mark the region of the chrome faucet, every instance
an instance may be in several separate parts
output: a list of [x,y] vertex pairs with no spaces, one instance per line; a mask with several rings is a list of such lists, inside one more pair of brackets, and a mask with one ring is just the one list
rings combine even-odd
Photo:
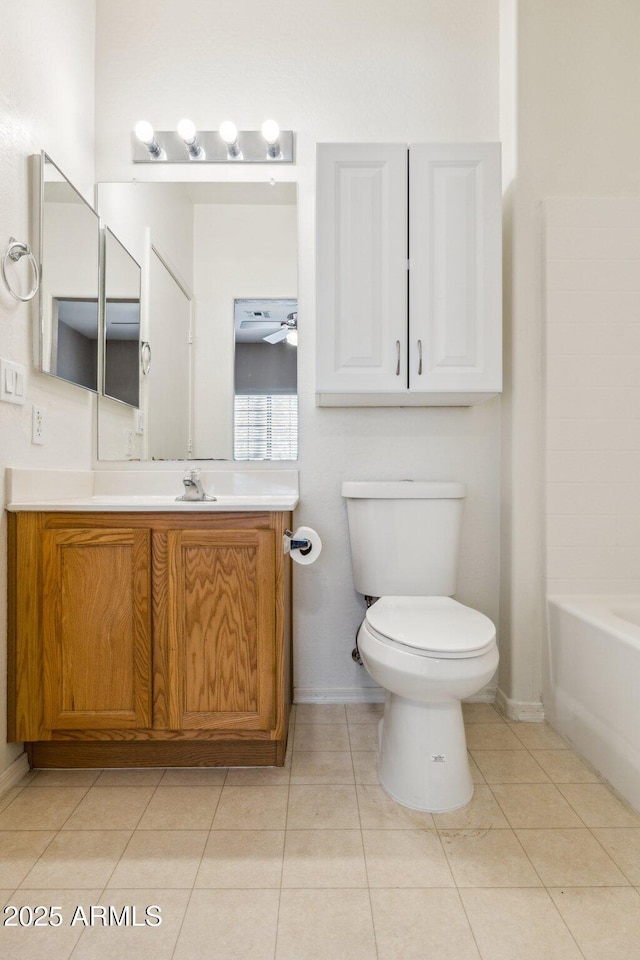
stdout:
[[215,501],[217,497],[206,494],[199,476],[200,471],[197,469],[191,469],[186,471],[183,477],[183,482],[185,489],[184,495],[176,497],[176,501]]

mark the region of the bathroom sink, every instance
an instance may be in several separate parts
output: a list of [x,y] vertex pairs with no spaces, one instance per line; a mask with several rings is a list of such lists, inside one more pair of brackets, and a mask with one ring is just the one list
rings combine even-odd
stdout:
[[231,470],[209,471],[203,475],[203,487],[206,493],[213,493],[215,500],[177,500],[183,491],[183,470],[153,471],[36,471],[7,468],[9,492],[7,509],[11,511],[146,512],[191,512],[290,511],[298,505],[298,476],[295,470]]

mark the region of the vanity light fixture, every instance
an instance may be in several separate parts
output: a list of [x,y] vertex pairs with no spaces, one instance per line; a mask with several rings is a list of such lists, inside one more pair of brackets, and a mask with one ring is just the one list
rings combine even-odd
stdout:
[[156,160],[167,159],[163,155],[163,151],[156,137],[152,125],[147,121],[141,120],[136,125],[134,129],[135,136],[145,147],[150,159]]
[[184,118],[178,124],[177,129],[177,133],[184,143],[191,159],[204,159],[206,155],[197,138],[197,131],[195,125],[191,120]]
[[188,163],[195,160],[205,163],[294,163],[294,135],[291,130],[283,131],[273,119],[265,120],[260,130],[238,130],[235,124],[228,120],[222,123],[218,131],[197,130],[193,122],[185,117],[177,126],[177,131],[156,131],[148,121],[139,121],[132,135],[132,159],[134,163],[164,162],[169,163]]
[[220,127],[219,133],[221,138],[226,145],[228,155],[230,159],[242,159],[242,153],[238,144],[238,131],[236,125],[231,121],[224,121]]

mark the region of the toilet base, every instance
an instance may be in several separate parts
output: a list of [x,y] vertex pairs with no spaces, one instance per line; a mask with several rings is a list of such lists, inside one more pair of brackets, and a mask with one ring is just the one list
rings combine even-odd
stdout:
[[385,791],[400,804],[422,812],[443,813],[460,808],[471,800],[473,793],[473,783],[469,767],[461,705],[459,701],[418,702],[387,692],[384,715],[379,727],[378,769],[380,781]]

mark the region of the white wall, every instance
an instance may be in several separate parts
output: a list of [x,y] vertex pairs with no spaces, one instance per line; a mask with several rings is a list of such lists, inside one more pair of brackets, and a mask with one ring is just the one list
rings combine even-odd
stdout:
[[267,115],[297,132],[297,165],[273,172],[277,179],[296,179],[299,185],[299,286],[300,504],[296,520],[317,526],[324,540],[324,552],[315,566],[294,569],[295,678],[298,696],[359,696],[370,682],[364,670],[354,665],[349,654],[364,605],[352,586],[346,515],[339,488],[343,478],[408,477],[461,479],[469,485],[458,596],[494,618],[498,616],[500,400],[469,409],[334,410],[315,407],[315,149],[317,141],[499,140],[498,0],[401,0],[394,4],[336,0],[284,0],[275,7],[260,0],[223,0],[215,4],[184,0],[97,0],[97,168],[99,180],[154,178],[265,179],[273,173],[257,167],[133,167],[130,160],[130,132],[138,118],[147,118],[159,129],[171,129],[186,114],[202,129],[217,129],[222,120],[232,117],[241,129],[256,129]]
[[[0,44],[0,222],[3,226],[0,245],[2,253],[10,235],[27,242],[31,237],[28,155],[45,149],[83,194],[91,201],[94,176],[94,45],[95,3],[91,0],[25,0],[19,4],[2,3]],[[31,309],[13,300],[0,282],[0,356],[26,365],[28,401],[24,408],[0,403],[0,499],[5,506],[5,466],[90,468],[92,452],[92,401],[87,392],[33,372],[32,364]],[[21,751],[20,745],[6,745],[6,516],[3,512],[0,522],[0,773]],[[46,441],[43,446],[31,446],[31,402],[44,406]],[[16,275],[27,272],[23,260]]]
[[544,525],[542,434],[542,201],[548,197],[638,196],[640,192],[640,127],[637,100],[637,46],[640,35],[640,6],[636,0],[597,0],[587,4],[580,0],[505,1],[505,20],[513,15],[517,50],[515,115],[517,122],[515,177],[509,199],[513,220],[509,243],[511,285],[507,284],[510,320],[504,332],[507,347],[503,450],[504,473],[503,575],[500,686],[510,700],[524,704],[539,700],[541,684],[541,646],[544,633],[543,535]]
[[640,593],[640,345],[640,199],[604,199],[556,199],[545,202],[545,312],[546,506],[547,516],[546,593]]

